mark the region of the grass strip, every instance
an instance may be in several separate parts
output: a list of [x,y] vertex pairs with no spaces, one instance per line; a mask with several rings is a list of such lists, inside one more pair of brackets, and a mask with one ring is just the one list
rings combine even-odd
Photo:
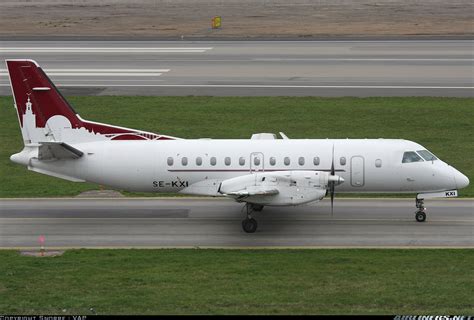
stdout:
[[472,266],[474,259],[474,251],[465,249],[355,249],[289,250],[222,250],[200,249],[163,249],[159,250],[72,250],[59,257],[41,258],[20,256],[17,251],[0,251],[0,312],[6,314],[90,314],[92,309],[99,314],[361,314],[473,314],[474,308]]

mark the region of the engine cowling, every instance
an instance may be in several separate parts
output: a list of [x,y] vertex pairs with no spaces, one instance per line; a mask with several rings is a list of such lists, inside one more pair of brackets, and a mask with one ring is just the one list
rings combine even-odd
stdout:
[[321,171],[277,171],[273,172],[262,172],[254,173],[225,180],[220,185],[219,192],[238,201],[243,201],[256,204],[274,206],[297,205],[321,200],[325,196],[329,181],[334,181],[337,185],[345,181],[340,177],[335,175],[331,175],[327,172]]

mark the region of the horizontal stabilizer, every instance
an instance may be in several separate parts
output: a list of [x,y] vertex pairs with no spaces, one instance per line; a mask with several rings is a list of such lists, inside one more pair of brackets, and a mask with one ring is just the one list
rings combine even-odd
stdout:
[[83,179],[78,178],[74,177],[68,175],[50,171],[48,170],[43,169],[30,166],[28,166],[28,169],[32,171],[47,175],[58,178],[66,180],[73,182],[85,182],[85,180]]
[[38,160],[50,160],[71,159],[75,159],[79,158],[83,156],[83,152],[63,142],[41,142],[39,147],[38,154]]

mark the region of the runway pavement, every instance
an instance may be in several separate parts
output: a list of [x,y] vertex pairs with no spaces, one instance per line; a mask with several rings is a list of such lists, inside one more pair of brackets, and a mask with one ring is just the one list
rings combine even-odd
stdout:
[[[0,58],[34,58],[59,86],[65,94],[96,95],[190,95],[248,96],[267,95],[302,96],[443,96],[472,97],[474,87],[473,40],[396,40],[392,41],[0,41]],[[0,66],[0,95],[11,95],[5,67]]]
[[425,203],[428,210],[428,220],[422,224],[414,220],[414,200],[408,199],[336,199],[334,214],[332,218],[328,201],[306,206],[278,208],[267,207],[255,216],[259,223],[259,228],[255,234],[245,234],[240,227],[244,215],[241,211],[242,205],[226,199],[204,199],[182,198],[159,199],[52,199],[0,200],[0,248],[38,247],[37,238],[45,234],[47,247],[99,248],[104,247],[124,248],[137,247],[349,247],[474,247],[474,200],[429,200]]

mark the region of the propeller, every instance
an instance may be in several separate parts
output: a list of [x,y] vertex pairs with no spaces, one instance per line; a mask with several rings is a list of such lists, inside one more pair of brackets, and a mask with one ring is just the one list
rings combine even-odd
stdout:
[[[330,181],[332,180],[331,178],[329,182],[328,180],[328,184],[331,200],[331,219],[333,216],[333,207],[334,203],[335,187],[335,181]],[[332,158],[330,175],[333,177],[335,176],[334,159],[334,145],[333,143],[332,154]]]
[[332,159],[331,166],[330,175],[328,178],[328,190],[330,194],[331,200],[331,217],[333,217],[333,211],[335,192],[335,186],[340,184],[344,182],[344,180],[342,177],[335,175],[334,158],[334,145],[333,143],[332,154]]

